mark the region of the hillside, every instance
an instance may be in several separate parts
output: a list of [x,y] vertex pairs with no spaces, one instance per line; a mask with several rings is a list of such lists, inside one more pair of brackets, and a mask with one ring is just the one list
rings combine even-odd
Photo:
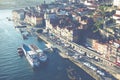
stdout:
[[[31,6],[43,3],[44,0],[0,0],[0,9],[6,9],[15,8],[19,8],[29,6]],[[54,1],[52,0],[48,0],[50,1],[46,0],[47,4],[48,3],[51,1]]]

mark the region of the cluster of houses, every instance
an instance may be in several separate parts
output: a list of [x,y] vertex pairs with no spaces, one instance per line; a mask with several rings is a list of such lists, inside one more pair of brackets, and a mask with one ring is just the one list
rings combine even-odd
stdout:
[[[120,49],[120,39],[114,40],[110,40],[104,43],[100,42],[100,40],[98,40],[102,38],[93,38],[94,35],[90,33],[89,32],[90,27],[94,25],[93,22],[94,22],[101,17],[100,15],[96,15],[92,17],[91,16],[92,13],[95,12],[100,5],[99,5],[103,0],[83,0],[56,0],[56,3],[38,5],[34,7],[27,7],[24,9],[17,10],[13,10],[13,20],[16,22],[22,21],[33,26],[45,26],[45,29],[52,35],[56,35],[60,38],[70,42],[74,42],[78,44],[81,44],[87,47],[91,47],[93,50],[97,52],[102,56],[107,59],[113,61],[111,62],[116,62],[116,61],[120,63],[120,59],[119,55]],[[116,12],[112,17],[115,19],[117,24],[120,24],[120,10],[119,8],[120,0],[104,0],[107,6],[108,5],[112,5],[112,4],[117,7]]]
[[41,6],[38,5],[34,7],[27,7],[24,9],[14,10],[12,11],[13,17],[14,22],[19,23],[23,22],[24,23],[28,24],[32,26],[39,26],[37,27],[41,26],[39,27],[44,26],[45,26],[45,24],[44,20],[45,22],[44,17],[44,11],[42,11],[43,9],[41,8],[46,8],[46,5],[42,4],[44,5],[39,5]]

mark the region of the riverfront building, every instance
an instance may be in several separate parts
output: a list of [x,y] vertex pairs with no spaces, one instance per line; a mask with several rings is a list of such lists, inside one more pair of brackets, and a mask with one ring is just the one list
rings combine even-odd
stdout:
[[13,20],[16,22],[21,22],[21,21],[32,26],[37,26],[42,27],[40,26],[45,26],[44,19],[44,12],[47,6],[45,5],[38,6],[38,5],[35,7],[27,7],[24,9],[17,10],[13,10],[12,15],[13,13]]
[[113,4],[115,6],[119,8],[120,8],[120,0],[112,0],[114,1]]
[[92,35],[89,34],[89,38],[88,36],[87,38],[83,40],[87,34],[88,32],[86,34],[86,29],[90,27],[91,26],[90,24],[92,20],[95,21],[99,20],[101,17],[101,15],[97,14],[92,18],[91,18],[85,15],[89,15],[88,14],[92,10],[87,7],[77,8],[73,8],[68,6],[66,7],[61,8],[63,9],[57,8],[50,9],[50,12],[49,12],[45,14],[46,24],[46,30],[50,33],[54,35],[57,35],[58,37],[67,41],[71,41],[76,43],[78,44],[82,42],[82,41],[90,47],[91,47],[91,50],[93,50],[97,52],[97,53],[101,55],[101,57],[105,58],[113,62],[116,62],[117,56],[116,57],[117,51],[117,50],[119,46],[117,46],[116,48],[115,44],[118,44],[119,45],[119,43],[112,41],[111,45],[108,41],[107,43],[107,41],[104,43],[99,40],[99,38],[95,39],[91,37],[95,35],[94,34]]
[[27,12],[26,11],[25,20],[23,20],[27,23],[32,25],[33,26],[41,25],[42,23],[44,14],[42,13],[32,13],[34,14]]
[[22,9],[18,10],[13,10],[12,13],[13,14],[12,18],[15,22],[19,21],[24,20],[25,16],[25,11]]
[[[57,15],[53,13],[48,13],[50,14],[45,14],[46,18],[46,28],[49,32],[58,36],[59,37],[69,41],[79,42],[79,37],[78,39],[79,33],[79,28],[78,30],[79,25],[78,25],[73,22],[70,21],[72,20],[68,17],[66,16],[68,15],[61,15],[63,16],[59,15],[61,14]],[[64,18],[61,17],[64,16]],[[77,24],[77,21],[76,22]]]
[[113,15],[113,19],[117,20],[116,21],[116,23],[120,24],[120,9],[117,9],[115,14]]

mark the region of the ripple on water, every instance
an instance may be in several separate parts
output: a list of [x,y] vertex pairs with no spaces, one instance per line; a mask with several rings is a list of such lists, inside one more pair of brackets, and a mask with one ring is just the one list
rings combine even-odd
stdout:
[[[27,70],[30,71],[27,69],[29,69],[26,64],[28,64],[27,61],[23,58],[24,59],[18,58],[20,59],[15,58],[17,59],[8,60],[10,61],[5,61],[3,65],[2,63],[0,66],[2,68],[1,71],[2,73],[6,73],[10,75],[11,74],[15,75],[13,74],[25,75],[23,74],[27,72],[23,72]],[[30,65],[28,65],[28,66],[29,66]]]
[[6,74],[0,73],[0,80],[7,80],[8,79],[8,75]]
[[[4,68],[4,70],[2,71],[2,74],[0,74],[1,76],[4,76],[0,78],[0,80],[2,79],[5,80],[6,78],[7,80],[20,80],[21,78],[26,78],[26,77],[29,77],[30,78],[30,76],[32,76],[30,73],[33,73],[30,70],[28,70],[28,68],[26,68],[26,66],[22,67],[22,65],[21,66],[8,67]],[[26,79],[26,80],[29,80],[29,79]],[[27,70],[27,71],[26,70]]]

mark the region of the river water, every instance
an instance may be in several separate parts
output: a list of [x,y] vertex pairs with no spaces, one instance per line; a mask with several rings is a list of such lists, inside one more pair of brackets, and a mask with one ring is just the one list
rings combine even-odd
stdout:
[[17,48],[23,44],[23,43],[30,44],[35,44],[40,47],[38,48],[44,49],[45,47],[46,49],[45,44],[43,41],[39,41],[35,38],[37,37],[29,37],[29,39],[27,40],[23,40],[21,34],[14,28],[14,24],[10,21],[7,21],[6,17],[11,17],[11,10],[0,10],[0,80],[71,80],[68,77],[66,69],[70,66],[74,69],[75,69],[76,73],[78,73],[79,76],[81,76],[82,80],[94,80],[94,79],[81,69],[79,68],[71,62],[70,61],[59,56],[59,54],[55,53],[47,53],[48,59],[48,61],[46,65],[42,65],[40,69],[35,71],[32,69],[30,65],[27,61],[25,57],[19,57],[17,53]]

